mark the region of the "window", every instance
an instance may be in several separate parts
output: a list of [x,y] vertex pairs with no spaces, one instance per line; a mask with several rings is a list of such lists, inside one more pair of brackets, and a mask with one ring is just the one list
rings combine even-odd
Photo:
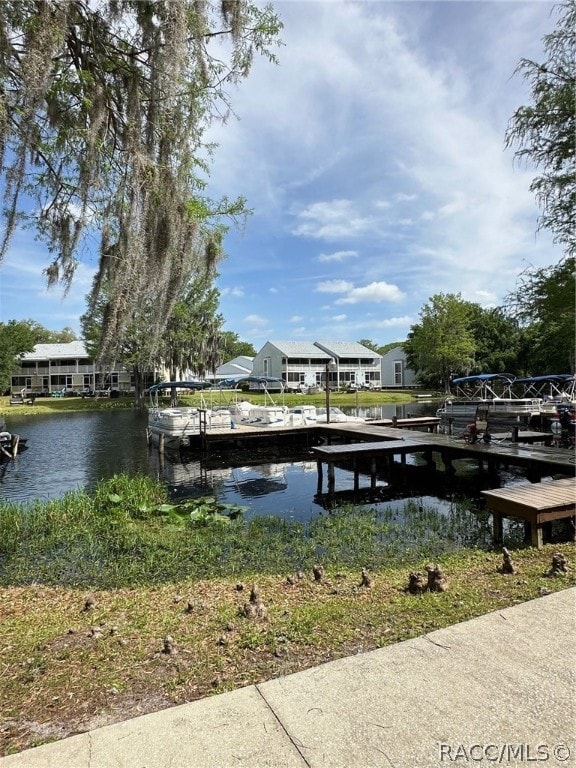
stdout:
[[401,386],[403,383],[403,361],[394,361],[394,384],[397,386]]

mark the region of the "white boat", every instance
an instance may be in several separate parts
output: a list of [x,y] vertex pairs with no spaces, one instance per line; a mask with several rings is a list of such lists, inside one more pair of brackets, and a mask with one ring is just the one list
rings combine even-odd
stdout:
[[479,413],[486,414],[488,418],[492,432],[502,432],[509,431],[516,426],[523,431],[534,426],[534,420],[540,417],[540,402],[536,399],[517,398],[513,399],[502,399],[459,401],[446,400],[435,414],[440,418],[439,429],[440,433],[460,435],[470,423],[475,422]]
[[[329,423],[342,423],[349,422],[353,423],[363,422],[367,421],[363,418],[345,414],[341,409],[335,406],[330,406],[330,410]],[[317,423],[328,423],[327,410],[325,407],[316,407],[317,417]]]
[[[479,413],[483,419],[488,418],[491,432],[506,432],[517,426],[521,430],[549,430],[550,419],[556,411],[556,404],[547,398],[540,396],[541,392],[534,389],[533,383],[540,379],[549,381],[550,377],[541,377],[526,379],[516,379],[512,374],[479,374],[452,380],[455,391],[454,398],[448,398],[438,410],[436,415],[440,418],[439,431],[457,436],[466,430],[467,425],[475,421]],[[564,379],[567,377],[551,377]]]
[[260,405],[254,404],[246,400],[242,400],[231,404],[226,408],[230,414],[233,425],[241,425],[253,427],[275,427],[292,426],[289,410],[286,406],[281,406],[273,404],[267,405]]
[[249,426],[275,427],[283,427],[289,425],[288,410],[286,406],[267,405],[269,406],[255,406],[250,413]]
[[313,405],[300,405],[289,408],[289,418],[292,426],[312,426],[316,424],[318,420],[317,415],[317,408]]
[[209,430],[222,429],[232,429],[232,423],[230,411],[190,408],[184,407],[182,408],[173,408],[153,409],[149,410],[148,432],[151,442],[159,443],[162,436],[165,448],[178,449],[190,443],[190,437],[199,435],[203,429]]
[[27,439],[12,433],[7,430],[4,422],[0,419],[0,464],[14,458],[21,452],[27,449]]
[[232,425],[230,410],[192,407],[165,407],[160,405],[158,399],[159,394],[168,390],[186,389],[195,391],[206,388],[203,382],[163,382],[150,388],[151,404],[148,411],[148,422],[147,433],[149,441],[155,444],[163,443],[165,448],[177,450],[190,444],[190,437],[199,435],[202,430],[231,429]]

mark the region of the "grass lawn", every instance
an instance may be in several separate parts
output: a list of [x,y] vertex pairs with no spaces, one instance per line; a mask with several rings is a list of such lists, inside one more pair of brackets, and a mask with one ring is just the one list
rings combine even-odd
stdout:
[[[320,582],[308,571],[297,575],[246,573],[241,577],[188,580],[107,590],[92,590],[47,586],[38,584],[2,589],[0,637],[2,672],[0,679],[0,754],[7,754],[88,729],[290,673],[334,659],[399,642],[436,629],[574,585],[573,550],[568,544],[563,548],[572,568],[564,577],[547,577],[553,551],[559,546],[546,545],[542,550],[520,549],[511,553],[518,573],[506,576],[498,571],[503,559],[499,552],[467,550],[445,556],[441,563],[449,584],[447,591],[414,595],[405,592],[410,569],[423,570],[426,560],[372,571],[373,586],[362,586],[359,569],[329,568]],[[248,618],[244,610],[253,584],[258,584],[266,611],[266,618]],[[173,638],[172,653],[166,653],[165,638]]]

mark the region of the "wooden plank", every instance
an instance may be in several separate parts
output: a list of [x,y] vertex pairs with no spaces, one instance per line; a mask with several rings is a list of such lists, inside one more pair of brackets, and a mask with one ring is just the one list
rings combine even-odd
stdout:
[[421,440],[397,439],[396,440],[390,439],[385,441],[339,445],[312,447],[312,453],[317,459],[329,462],[332,462],[362,455],[369,457],[377,454],[411,453],[433,449],[433,444],[429,444]]
[[551,481],[492,490],[481,491],[486,496],[488,506],[492,509],[502,512],[506,509],[513,510],[552,510],[556,508],[565,508],[571,505],[576,505],[576,485],[571,478],[558,481]]
[[530,527],[530,538],[533,546],[540,548],[543,544],[543,525],[549,522],[574,516],[576,512],[576,484],[573,478],[563,478],[559,480],[507,488],[482,491],[487,500],[487,506],[493,514],[493,532],[495,542],[500,542],[502,535],[502,525],[501,521],[503,516],[518,517],[526,521]]

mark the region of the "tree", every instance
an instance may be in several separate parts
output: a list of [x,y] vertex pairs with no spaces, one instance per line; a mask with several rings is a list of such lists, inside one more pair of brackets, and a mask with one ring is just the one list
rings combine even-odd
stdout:
[[7,323],[0,323],[0,391],[4,391],[10,386],[11,376],[19,360],[23,353],[33,351],[36,340],[31,326],[30,321],[18,321],[12,320]]
[[231,109],[226,90],[248,75],[255,53],[269,57],[282,25],[270,6],[261,9],[247,0],[6,0],[0,4],[0,163],[4,182],[5,229],[0,256],[4,255],[17,224],[24,218],[34,225],[54,257],[45,270],[49,285],[71,283],[84,239],[96,241],[100,260],[89,311],[95,311],[105,288],[106,306],[99,335],[99,354],[102,359],[115,357],[122,333],[137,308],[146,305],[154,309],[149,335],[158,343],[180,291],[197,271],[212,269],[221,256],[222,222],[226,216],[233,221],[247,213],[244,199],[212,201],[204,196],[211,146],[205,146],[204,134],[213,119],[226,119]]
[[475,344],[474,362],[469,373],[500,373],[511,372],[517,375],[524,372],[519,369],[519,356],[523,341],[523,333],[516,319],[506,314],[502,308],[484,308],[477,304],[468,302],[470,325]]
[[207,370],[212,372],[220,363],[222,315],[217,314],[219,293],[212,283],[210,274],[196,276],[188,287],[186,292],[176,304],[169,320],[159,351],[163,363],[169,368],[171,380],[175,380],[185,371],[189,370],[201,377],[205,376]]
[[238,334],[230,331],[223,331],[220,335],[220,356],[222,361],[228,361],[240,356],[255,357],[257,352],[251,343],[240,340]]
[[61,343],[68,343],[78,339],[75,333],[71,328],[66,327],[60,331],[54,331],[46,328],[34,320],[29,319],[22,322],[28,325],[33,335],[35,344],[42,343],[46,344]]
[[518,108],[511,119],[505,136],[506,146],[518,146],[514,156],[522,160],[532,161],[541,172],[533,181],[530,188],[535,194],[542,211],[539,226],[551,230],[555,240],[566,248],[568,254],[574,255],[576,248],[576,177],[575,154],[576,117],[576,0],[565,0],[554,8],[559,15],[556,30],[543,38],[546,59],[543,65],[528,59],[521,59],[516,71],[529,81],[532,91],[532,105]]
[[437,386],[441,385],[449,392],[451,375],[455,373],[468,372],[473,364],[476,347],[472,327],[469,303],[462,300],[460,294],[438,294],[431,297],[428,304],[424,306],[420,312],[420,323],[412,326],[404,345],[408,365],[429,385]]
[[576,309],[575,295],[576,257],[567,257],[556,265],[540,269],[530,268],[520,275],[518,288],[507,296],[508,313],[523,326],[525,339],[523,362],[526,372],[533,375],[541,374],[574,372],[576,368],[575,353]]
[[375,352],[379,354],[380,354],[378,345],[373,341],[369,339],[362,339],[358,341],[358,343]]

